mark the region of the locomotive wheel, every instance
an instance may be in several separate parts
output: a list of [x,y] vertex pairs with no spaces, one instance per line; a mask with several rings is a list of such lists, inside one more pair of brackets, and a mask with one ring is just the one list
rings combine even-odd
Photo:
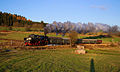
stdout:
[[45,45],[49,44],[48,43],[48,41],[45,41]]
[[25,46],[29,46],[27,43]]

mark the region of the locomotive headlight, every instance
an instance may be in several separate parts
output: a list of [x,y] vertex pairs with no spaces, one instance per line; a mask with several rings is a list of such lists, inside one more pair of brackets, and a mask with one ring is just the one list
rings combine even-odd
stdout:
[[30,40],[31,40],[31,38],[27,38]]
[[27,40],[31,40],[31,38],[27,38]]

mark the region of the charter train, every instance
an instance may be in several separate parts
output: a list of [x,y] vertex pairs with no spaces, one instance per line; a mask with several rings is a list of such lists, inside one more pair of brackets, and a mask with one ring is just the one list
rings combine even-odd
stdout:
[[[65,45],[70,44],[70,39],[68,38],[54,37],[50,37],[42,35],[36,35],[32,34],[28,36],[29,37],[24,38],[24,42],[26,46],[41,46],[50,44],[54,44]],[[101,44],[102,42],[102,40],[96,39],[77,39],[76,44]]]

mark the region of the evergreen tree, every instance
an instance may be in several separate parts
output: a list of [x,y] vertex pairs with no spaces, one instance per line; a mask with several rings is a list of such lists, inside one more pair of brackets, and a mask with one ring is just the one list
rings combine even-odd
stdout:
[[0,25],[2,25],[2,12],[0,12]]
[[28,20],[24,17],[20,15],[8,13],[4,12],[3,14],[0,10],[0,26],[14,26],[21,27],[25,27],[25,25],[31,25],[36,23],[37,24],[39,25],[37,26],[42,28],[45,27],[47,23],[44,23],[42,20],[41,23],[37,22],[32,22],[29,18]]

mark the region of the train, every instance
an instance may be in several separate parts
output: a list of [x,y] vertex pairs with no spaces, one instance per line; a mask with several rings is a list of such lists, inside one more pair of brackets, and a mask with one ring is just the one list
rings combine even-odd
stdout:
[[[63,45],[67,45],[70,44],[70,39],[68,38],[54,37],[50,37],[42,35],[38,35],[32,34],[28,36],[29,37],[24,38],[24,42],[26,46],[41,46],[51,44]],[[96,39],[76,39],[78,40],[74,43],[79,44],[101,44],[102,42],[102,40]]]

